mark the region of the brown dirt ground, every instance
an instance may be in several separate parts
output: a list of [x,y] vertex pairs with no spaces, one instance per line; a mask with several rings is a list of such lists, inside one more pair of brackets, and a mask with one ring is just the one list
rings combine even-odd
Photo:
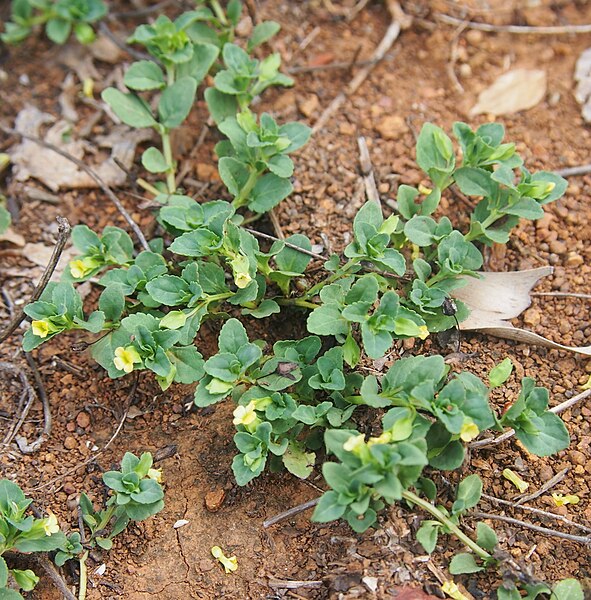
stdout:
[[[22,455],[15,447],[0,453],[0,474],[16,479],[42,509],[51,508],[65,528],[76,527],[75,498],[83,489],[99,501],[104,495],[99,473],[117,463],[126,450],[156,452],[174,444],[176,453],[161,461],[166,489],[166,508],[149,522],[133,525],[116,542],[112,552],[92,555],[89,599],[127,598],[131,600],[195,598],[394,598],[400,585],[415,584],[435,594],[438,585],[429,564],[445,569],[458,543],[444,538],[430,560],[413,539],[422,516],[397,506],[383,513],[378,528],[358,536],[342,524],[312,524],[308,512],[264,531],[262,520],[318,495],[322,481],[317,472],[307,483],[286,475],[264,475],[245,488],[235,486],[230,467],[233,448],[229,405],[183,412],[192,390],[181,385],[163,394],[148,377],[140,379],[130,415],[111,447],[83,468],[75,468],[109,440],[122,416],[132,382],[110,379],[85,355],[71,351],[72,338],[48,342],[36,355],[51,406],[53,425],[51,437],[36,454]],[[420,18],[400,38],[361,88],[297,157],[295,192],[277,211],[284,233],[305,232],[313,241],[339,249],[347,242],[353,216],[364,200],[358,164],[357,135],[367,138],[382,199],[394,198],[399,183],[418,184],[422,177],[414,162],[414,136],[425,120],[449,129],[454,120],[464,120],[478,93],[510,66],[542,68],[548,72],[548,95],[532,110],[500,119],[532,168],[559,168],[589,163],[590,135],[573,96],[572,72],[578,55],[590,42],[588,35],[528,36],[464,31],[459,34],[457,71],[465,92],[458,92],[447,73],[455,27],[430,24],[430,8],[451,14],[459,5],[472,6],[469,16],[498,23],[553,24],[591,22],[591,6],[585,2],[546,3],[525,10],[526,2],[471,3],[405,2],[404,9]],[[537,224],[522,224],[507,247],[491,252],[489,270],[509,270],[553,264],[556,272],[540,284],[537,290],[591,293],[590,176],[572,178],[565,199],[547,208],[547,217]],[[481,475],[486,493],[505,499],[513,499],[517,492],[500,474],[505,467],[517,470],[534,491],[564,468],[567,476],[551,491],[577,494],[582,500],[575,506],[555,508],[548,491],[530,504],[584,523],[591,521],[591,408],[584,402],[563,414],[572,438],[571,448],[549,459],[530,456],[514,441],[472,453],[462,472]],[[383,5],[371,3],[348,24],[319,1],[261,0],[258,13],[281,22],[282,32],[275,44],[288,66],[311,65],[368,57],[384,33],[390,19]],[[552,405],[576,394],[591,372],[591,362],[580,356],[471,334],[464,337],[462,350],[477,354],[461,367],[481,374],[508,355],[516,363],[516,376],[531,375],[550,389]],[[3,56],[0,115],[8,124],[27,102],[59,116],[58,89],[66,73],[58,59],[58,52],[40,37]],[[61,192],[58,205],[29,199],[8,175],[3,183],[20,211],[14,230],[31,242],[53,243],[56,214],[96,227],[123,222],[105,197],[96,191]],[[492,522],[505,549],[550,582],[569,575],[591,581],[591,560],[586,547],[499,522]],[[283,119],[306,119],[311,124],[351,77],[351,70],[321,70],[297,75],[295,89],[267,92],[261,106]],[[539,333],[567,344],[589,344],[591,320],[585,300],[537,298],[522,320]],[[25,302],[40,271],[15,246],[0,243],[0,283],[16,304]],[[206,186],[196,190],[205,199],[217,198],[222,188],[209,168],[217,133],[210,131],[187,171]],[[267,340],[302,334],[294,314],[288,319],[274,319],[269,326],[251,323],[251,332]],[[19,390],[5,375],[0,380],[0,430],[10,423]],[[238,557],[239,571],[225,576],[208,552],[216,544]],[[200,131],[204,108],[202,102],[176,143],[190,149]],[[518,510],[506,510],[483,501],[480,509],[552,527],[555,523]],[[322,581],[318,588],[289,590],[268,587],[270,579]],[[491,587],[487,577],[460,578],[475,598],[488,597]],[[153,217],[131,197],[120,194],[136,220],[148,230]],[[29,441],[38,435],[43,410],[36,403],[22,431]],[[0,359],[24,363],[16,334],[0,350]],[[441,209],[459,224],[467,221],[466,208],[446,198]],[[217,513],[205,509],[205,495],[226,495]],[[213,349],[215,331],[204,328],[201,345],[204,354]],[[54,590],[43,583],[31,597],[54,599]],[[81,103],[79,129],[96,110]],[[378,591],[372,595],[360,578],[377,577]],[[429,340],[411,351],[439,351],[436,343]],[[347,15],[351,2],[334,2],[334,9]],[[104,118],[91,130],[94,136],[110,126]],[[134,23],[125,21],[112,27],[130,32]],[[441,499],[445,502],[449,483],[440,480]],[[175,531],[172,524],[184,518],[190,523]],[[97,62],[100,72],[105,76],[113,67]],[[92,573],[104,561],[107,571],[101,576]],[[398,117],[391,132],[386,126],[390,116]],[[507,398],[498,398],[499,405],[512,397],[514,376]],[[4,139],[1,150],[15,140]]]

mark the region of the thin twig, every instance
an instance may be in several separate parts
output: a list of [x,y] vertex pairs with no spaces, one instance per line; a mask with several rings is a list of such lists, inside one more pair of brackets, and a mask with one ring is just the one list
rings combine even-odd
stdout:
[[295,589],[304,588],[313,588],[322,586],[323,582],[320,580],[311,580],[307,581],[297,580],[283,580],[270,577],[268,581],[268,585],[273,588]]
[[366,140],[364,136],[359,136],[358,139],[359,157],[360,165],[364,183],[367,200],[375,202],[379,207],[381,211],[382,209],[381,203],[375,179],[370,155]]
[[99,186],[112,202],[133,231],[144,250],[149,250],[149,246],[143,234],[138,226],[116,196],[111,189],[97,173],[82,161],[60,148],[37,137],[22,133],[10,128],[0,125],[0,129],[7,133],[18,135],[39,145],[53,151],[71,161],[90,176]]
[[268,519],[263,522],[263,527],[267,528],[281,521],[292,517],[304,511],[317,505],[321,498],[316,498],[296,506],[288,510]]
[[278,217],[273,207],[268,213],[268,215],[276,235],[280,240],[285,241],[285,235],[283,231]]
[[561,515],[533,507],[512,502],[505,500],[483,493],[481,497],[491,502],[501,505],[513,508],[517,508],[545,517],[557,520],[567,525],[585,532],[591,533],[591,528],[571,520]]
[[455,67],[458,57],[458,47],[459,37],[466,28],[465,22],[462,22],[456,30],[451,40],[450,57],[447,66],[448,74],[452,83],[458,92],[463,94],[465,90],[461,84],[455,72]]
[[167,6],[176,2],[176,0],[162,0],[162,1],[152,5],[139,9],[129,11],[115,12],[109,14],[109,19],[115,20],[120,19],[135,18],[145,16],[162,10],[167,7]]
[[548,34],[552,35],[561,34],[591,33],[591,24],[577,25],[553,26],[527,26],[505,25],[492,25],[494,24],[467,21],[441,13],[434,13],[435,19],[441,22],[452,25],[458,25],[465,23],[468,28],[488,32],[504,32],[520,34]]
[[333,62],[322,65],[295,65],[286,69],[287,74],[299,74],[310,73],[327,70],[346,70],[352,67],[362,67],[373,66],[383,60],[388,59],[394,56],[394,53],[388,53],[383,56],[385,57],[357,61],[352,63],[351,61],[341,61]]
[[313,130],[313,134],[322,129],[335,112],[337,112],[346,99],[355,93],[368,77],[374,65],[384,58],[394,42],[398,37],[402,28],[410,26],[408,18],[402,11],[398,3],[390,0],[388,6],[393,19],[381,41],[374,51],[372,58],[372,63],[359,71],[344,90],[338,94],[320,116],[314,125]]
[[[470,448],[479,448],[498,444],[514,436],[516,432],[512,429],[509,429],[508,431],[497,437],[493,438],[488,438],[474,441],[469,444]],[[561,403],[554,407],[550,408],[550,412],[557,414],[563,412],[575,404],[585,399],[591,395],[591,389],[587,389],[581,393]]]
[[315,253],[311,251],[307,250],[289,242],[284,241],[277,237],[249,228],[243,228],[247,231],[256,237],[258,237],[272,241],[282,241],[285,246],[289,248],[297,251],[301,253],[312,257],[319,260],[325,261],[326,257],[320,254]]
[[[71,230],[68,220],[59,216],[56,219],[58,223],[58,238],[51,257],[38,284],[37,285],[27,304],[34,302],[40,297],[52,276],[60,258]],[[25,317],[24,309],[25,304],[13,317],[8,325],[0,334],[0,343],[7,339],[16,329]]]
[[575,542],[586,544],[586,545],[591,543],[591,536],[580,536],[572,534],[568,534],[544,527],[539,526],[517,519],[501,515],[497,515],[478,511],[470,512],[470,516],[482,519],[491,519],[505,522],[527,528],[540,533],[569,540]]
[[47,558],[47,556],[31,555],[31,558],[42,568],[62,594],[66,600],[76,600],[75,595],[68,589],[67,585],[59,573]]
[[570,297],[584,299],[591,299],[591,294],[576,293],[562,292],[530,292],[530,296],[551,297]]
[[61,474],[49,481],[34,488],[29,489],[28,492],[38,491],[46,488],[60,481],[69,475],[84,467],[94,461],[109,448],[120,432],[125,422],[138,385],[139,377],[136,376],[126,402],[123,414],[115,431],[104,447],[91,456],[83,462]]
[[562,481],[566,477],[571,467],[565,467],[544,484],[537,490],[531,494],[524,496],[520,498],[516,501],[516,505],[520,505],[535,499],[542,495]]
[[[2,447],[7,447],[12,441],[22,426],[26,419],[32,405],[36,398],[33,388],[30,383],[24,370],[21,368],[11,363],[2,361],[0,364],[0,371],[5,371],[17,376],[20,380],[23,390],[23,394],[18,408],[20,415],[12,427],[7,432],[2,443]],[[22,401],[25,397],[27,400],[23,407]]]
[[555,170],[554,172],[559,175],[564,177],[585,175],[591,173],[591,164],[567,168]]
[[143,60],[154,61],[153,57],[149,54],[138,51],[128,45],[116,35],[113,32],[104,21],[101,21],[99,25],[99,31],[116,45],[119,49],[128,54],[137,60]]

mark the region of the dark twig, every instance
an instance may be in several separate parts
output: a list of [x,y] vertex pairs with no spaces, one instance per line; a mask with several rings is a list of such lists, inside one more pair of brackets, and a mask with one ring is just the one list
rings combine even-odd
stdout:
[[591,533],[591,528],[573,521],[561,515],[533,507],[512,502],[505,500],[483,493],[481,497],[493,503],[514,508],[518,508],[541,516],[557,520],[567,525],[585,532]]
[[507,516],[491,514],[478,511],[471,512],[470,516],[482,519],[491,519],[505,522],[530,529],[537,532],[556,537],[587,545],[591,543],[591,536],[580,536],[572,534],[568,534],[544,527],[539,526]]
[[316,259],[324,261],[327,259],[322,255],[309,251],[289,242],[284,241],[277,237],[266,234],[250,228],[245,228],[247,231],[256,237],[273,241],[282,241],[286,247],[297,251]]
[[[70,225],[67,219],[57,216],[58,228],[58,238],[49,262],[39,282],[29,300],[28,304],[38,300],[48,283],[58,263],[70,233]],[[25,315],[23,306],[14,316],[7,327],[0,333],[0,343],[7,339],[16,329],[22,321]]]
[[130,55],[137,60],[143,60],[154,61],[154,59],[148,54],[140,52],[129,46],[117,36],[113,32],[103,20],[99,25],[99,31],[115,44],[119,48]]
[[467,21],[441,13],[434,13],[435,19],[444,23],[457,26],[465,23],[467,28],[488,32],[504,32],[520,34],[547,34],[551,35],[562,34],[587,33],[591,33],[591,24],[577,25],[553,26],[527,26],[505,25],[492,25],[494,24]]
[[75,595],[68,589],[67,585],[59,573],[45,555],[31,555],[31,558],[42,568],[62,594],[66,600],[76,600]]
[[[20,411],[20,415],[12,427],[6,434],[2,443],[4,447],[8,446],[14,438],[24,423],[32,405],[36,397],[33,389],[28,379],[24,370],[14,364],[7,362],[0,362],[0,371],[8,372],[19,377],[23,390],[22,396],[17,410]],[[23,401],[26,397],[27,400],[23,407]]]
[[109,448],[122,429],[128,414],[129,409],[131,405],[136,392],[139,380],[139,375],[135,377],[131,390],[128,395],[122,417],[115,431],[104,447],[98,450],[95,454],[91,456],[83,462],[70,469],[49,481],[34,488],[29,489],[28,492],[38,491],[46,488],[60,481],[69,475],[84,467],[94,461]]
[[292,508],[275,516],[268,519],[263,522],[263,527],[267,528],[281,521],[292,517],[308,509],[316,506],[320,500],[320,498],[315,498]]
[[112,202],[133,231],[144,250],[149,250],[149,246],[143,234],[138,226],[133,220],[130,215],[110,188],[97,173],[82,161],[60,148],[37,137],[28,135],[0,125],[0,129],[7,133],[18,135],[39,145],[53,151],[69,160],[89,175],[99,186]]

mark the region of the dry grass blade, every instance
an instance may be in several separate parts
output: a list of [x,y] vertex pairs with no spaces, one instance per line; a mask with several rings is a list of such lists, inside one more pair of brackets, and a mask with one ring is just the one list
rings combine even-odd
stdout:
[[504,32],[520,34],[545,34],[549,35],[587,33],[591,33],[591,24],[577,25],[553,26],[527,26],[505,25],[492,25],[494,24],[467,21],[441,13],[434,13],[435,19],[443,23],[457,26],[465,23],[467,28],[488,32]]

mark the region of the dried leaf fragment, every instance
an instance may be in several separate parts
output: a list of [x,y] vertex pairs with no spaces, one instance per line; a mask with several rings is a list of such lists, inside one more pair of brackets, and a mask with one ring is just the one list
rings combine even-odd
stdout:
[[480,114],[503,115],[510,114],[529,109],[538,104],[545,97],[547,86],[547,79],[545,70],[515,69],[503,74],[488,88],[480,93],[476,104],[470,111],[471,117]]

